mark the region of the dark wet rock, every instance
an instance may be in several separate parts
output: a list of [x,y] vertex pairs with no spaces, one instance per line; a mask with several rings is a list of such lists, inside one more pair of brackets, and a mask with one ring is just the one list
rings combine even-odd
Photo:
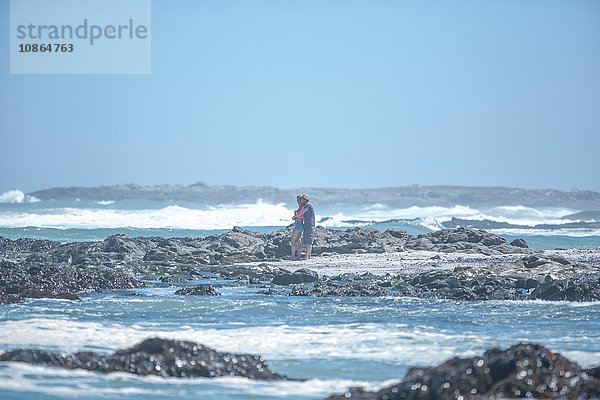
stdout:
[[460,398],[474,400],[509,398],[566,399],[594,399],[600,397],[600,381],[594,369],[586,370],[557,353],[554,353],[542,346],[534,344],[518,344],[506,350],[492,349],[484,353],[482,357],[464,358],[453,358],[436,367],[420,368],[411,368],[401,382],[376,392],[368,392],[361,389],[353,389],[344,394],[332,396],[327,399],[373,399],[443,400]]
[[258,291],[257,290],[257,294],[270,295],[277,295],[281,293],[281,292],[271,288],[266,288],[268,289],[262,289]]
[[25,300],[25,298],[18,295],[4,294],[0,294],[0,304],[12,304],[19,303]]
[[539,255],[532,255],[521,260],[523,264],[526,268],[534,268],[546,264],[554,262],[547,257],[546,257]]
[[458,272],[433,270],[415,275],[397,277],[393,289],[403,295],[424,298],[442,298],[471,301],[476,300],[522,300],[531,299],[577,301],[591,301],[600,300],[600,277],[594,274],[567,279],[555,280],[549,275],[541,282],[532,278],[522,279],[524,278],[513,279],[505,276],[483,275],[473,278],[460,273],[465,271],[458,268]]
[[203,267],[203,271],[199,273],[204,273],[215,274],[215,276],[219,276],[226,279],[235,279],[243,276],[244,277],[253,278],[261,281],[272,280],[274,276],[291,272],[289,271],[266,263],[262,263],[255,266],[238,265],[220,266]]
[[[462,270],[457,268],[457,272],[446,270],[434,270],[412,275],[384,276],[366,275],[350,274],[331,277],[324,276],[313,282],[294,284],[290,290],[284,290],[279,293],[294,296],[312,296],[316,297],[335,296],[403,296],[422,298],[448,299],[468,301],[503,300],[525,300],[532,299],[578,301],[587,301],[600,300],[600,273],[560,280],[554,280],[550,276],[542,282],[532,278],[526,279],[514,279],[506,276],[484,275],[473,277],[461,274]],[[278,292],[270,289],[264,294],[277,294]]]
[[305,283],[309,283],[314,282],[318,280],[318,274],[313,271],[308,269],[302,268],[290,273],[291,272],[287,272],[275,275],[271,283],[278,285],[287,285]]
[[555,301],[559,301],[563,300],[570,301],[595,301],[600,300],[600,280],[581,280],[579,279],[555,280],[551,278],[545,280],[536,287],[531,294],[531,299],[537,299]]
[[26,298],[51,298],[56,299],[77,300],[81,300],[79,296],[73,293],[62,291],[41,290],[35,289],[26,289],[20,292],[19,291],[19,296]]
[[515,288],[530,289],[537,287],[539,283],[536,279],[530,278],[520,278],[516,280],[515,284]]
[[79,299],[76,293],[88,290],[95,291],[129,289],[145,287],[144,283],[119,271],[114,271],[88,268],[82,269],[66,266],[59,266],[34,263],[16,263],[4,261],[0,263],[0,293],[18,295],[23,298],[52,298]]
[[179,284],[187,282],[187,279],[183,278],[179,276],[164,276],[160,278],[160,281],[164,283],[172,283]]
[[360,276],[358,274],[354,273],[342,273],[342,274],[330,277],[331,280],[342,281],[350,281],[361,280]]
[[310,296],[310,295],[312,288],[310,287],[306,284],[297,284],[299,285],[294,285],[292,291],[288,294],[291,296]]
[[537,268],[539,267],[547,270],[553,268],[557,270],[561,270],[566,269],[563,267],[577,267],[578,263],[573,263],[564,257],[559,255],[531,255],[520,260],[520,262],[524,267],[529,268]]
[[452,275],[452,272],[448,271],[443,271],[434,270],[422,273],[416,275],[410,282],[413,286],[431,288],[429,289],[444,287],[448,287],[450,286],[444,283],[446,279]]
[[521,238],[518,238],[510,242],[510,245],[513,246],[523,248],[528,248],[528,246],[525,240]]
[[289,295],[292,296],[302,296],[325,297],[336,296],[369,297],[390,296],[394,294],[373,282],[355,282],[343,284],[331,281],[327,282],[320,281],[312,286],[312,288],[305,284],[295,286]]
[[139,375],[156,375],[164,377],[202,377],[239,376],[254,379],[279,380],[287,378],[269,370],[268,363],[259,356],[246,354],[234,354],[218,352],[208,347],[192,342],[154,338],[145,340],[136,346],[119,351],[109,356],[99,355],[93,352],[83,352],[67,355],[41,350],[25,349],[10,351],[0,355],[0,361],[12,361],[61,367],[70,369],[79,368],[102,373],[119,372],[126,372]]
[[217,296],[221,295],[215,289],[212,285],[196,285],[198,286],[182,288],[176,291],[175,294],[180,295],[198,295]]
[[391,290],[401,296],[415,297],[419,297],[419,295],[422,295],[422,291],[419,290],[413,286],[409,283],[405,281],[400,278],[396,280],[396,281]]
[[44,252],[55,248],[61,245],[61,243],[53,241],[45,240],[40,240],[28,238],[23,238],[12,240],[2,237],[0,237],[0,253],[18,252],[22,253],[27,252],[27,253],[34,252]]

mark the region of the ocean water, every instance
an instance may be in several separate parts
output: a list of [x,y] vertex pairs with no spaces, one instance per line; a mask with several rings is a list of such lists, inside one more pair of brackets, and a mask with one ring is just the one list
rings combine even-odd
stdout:
[[[74,241],[101,240],[112,234],[122,233],[133,236],[196,237],[222,233],[236,226],[260,232],[271,232],[290,224],[295,204],[271,204],[260,201],[252,204],[222,204],[212,205],[173,201],[128,200],[117,201],[106,199],[91,201],[66,200],[54,201],[42,201],[29,197],[18,191],[11,191],[0,195],[0,235],[13,239],[24,237],[54,240],[65,242]],[[517,205],[492,207],[480,209],[459,205],[451,207],[412,207],[397,209],[381,204],[353,205],[317,203],[317,223],[330,229],[345,229],[357,226],[370,227],[381,230],[392,228],[405,230],[415,235],[443,228],[442,223],[457,218],[476,220],[488,220],[532,227],[527,228],[489,229],[510,240],[523,237],[531,246],[544,249],[565,248],[596,249],[600,246],[600,228],[532,229],[536,224],[562,224],[581,221],[563,218],[581,210],[555,207],[539,209]]]
[[[184,379],[135,376],[123,373],[105,374],[14,363],[0,363],[0,399],[114,398],[119,399],[200,399],[318,399],[359,385],[374,390],[401,379],[409,367],[435,365],[455,356],[474,356],[494,346],[505,347],[521,342],[537,342],[587,367],[600,364],[600,303],[516,301],[469,302],[406,298],[306,298],[258,295],[259,285],[235,286],[227,281],[210,281],[223,296],[174,296],[176,287],[139,289],[140,298],[117,293],[86,293],[80,301],[36,299],[19,304],[0,306],[0,352],[26,347],[68,352],[91,351],[108,354],[149,337],[175,338],[195,341],[222,351],[261,354],[275,371],[303,381],[275,382],[254,381],[242,378]],[[271,232],[291,223],[293,204],[201,205],[181,202],[99,199],[95,201],[38,201],[16,191],[0,195],[0,236],[11,238],[29,237],[62,241],[101,240],[117,232],[133,236],[200,237],[224,232],[237,225],[259,232]],[[441,228],[441,223],[452,218],[485,219],[523,225],[570,222],[562,218],[579,210],[560,208],[535,209],[521,206],[474,209],[466,206],[393,208],[380,204],[353,206],[337,204],[317,206],[319,225],[337,229],[359,226],[381,229],[398,228],[417,235]],[[522,236],[532,247],[596,249],[600,243],[600,232],[593,229],[527,230],[495,230],[509,240]]]
[[273,370],[304,382],[260,382],[242,378],[190,379],[142,377],[121,373],[103,375],[90,372],[12,363],[0,363],[0,387],[6,399],[28,398],[47,399],[70,397],[131,399],[176,397],[182,399],[210,398],[221,399],[317,399],[333,393],[342,393],[351,386],[362,386],[375,389],[399,380],[411,366],[435,365],[453,356],[474,356],[494,346],[506,347],[519,342],[536,342],[558,351],[588,368],[600,362],[600,342],[596,339],[600,328],[600,303],[535,302],[521,301],[465,302],[403,298],[304,298],[260,295],[258,286],[228,286],[227,282],[211,281],[224,296],[175,296],[175,287],[137,290],[144,297],[132,297],[117,293],[92,293],[82,296],[82,302],[55,300],[36,300],[0,308],[0,350],[30,347],[69,352],[85,350],[106,354],[132,345],[150,336],[196,341],[222,351],[260,354],[269,361]]

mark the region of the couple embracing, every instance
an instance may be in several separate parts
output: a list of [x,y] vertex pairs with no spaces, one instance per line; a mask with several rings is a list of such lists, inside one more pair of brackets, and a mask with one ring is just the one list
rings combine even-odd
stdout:
[[[297,195],[297,202],[299,206],[298,210],[296,210],[293,218],[294,222],[294,227],[291,242],[291,246],[292,258],[301,258],[302,244],[306,245],[306,260],[311,258],[312,245],[314,240],[315,228],[315,215],[314,208],[307,195]],[[300,239],[302,236],[302,242]]]

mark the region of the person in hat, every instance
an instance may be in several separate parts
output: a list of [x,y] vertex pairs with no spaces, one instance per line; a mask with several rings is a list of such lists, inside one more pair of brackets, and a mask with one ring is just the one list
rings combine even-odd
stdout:
[[306,247],[306,258],[307,260],[311,258],[312,247],[314,240],[315,231],[316,227],[315,218],[315,213],[314,208],[307,195],[300,195],[303,208],[300,212],[295,215],[296,218],[303,217],[303,225],[302,242]]

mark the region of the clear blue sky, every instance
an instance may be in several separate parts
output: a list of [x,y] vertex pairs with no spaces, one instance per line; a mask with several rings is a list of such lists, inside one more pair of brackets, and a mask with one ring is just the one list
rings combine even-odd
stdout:
[[0,58],[0,191],[12,189],[33,190],[57,186],[86,186],[132,182],[144,184],[205,182],[209,184],[357,187],[375,187],[419,184],[498,185],[533,188],[600,189],[600,1],[505,0],[501,1],[197,1],[153,0],[152,5],[152,75],[9,75],[9,0],[0,0],[1,25]]

